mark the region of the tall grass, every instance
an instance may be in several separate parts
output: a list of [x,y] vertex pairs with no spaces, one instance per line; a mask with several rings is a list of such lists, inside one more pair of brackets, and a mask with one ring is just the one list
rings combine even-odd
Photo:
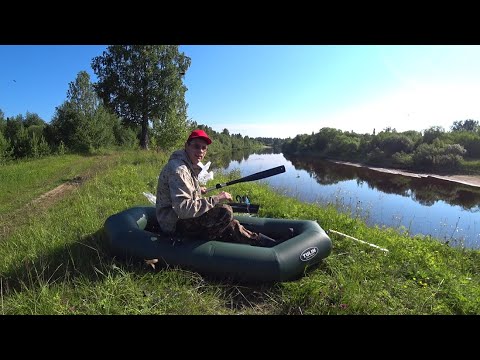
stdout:
[[[107,217],[128,207],[149,203],[142,191],[155,192],[157,176],[168,156],[161,153],[140,151],[122,153],[112,164],[88,179],[78,189],[37,216],[31,222],[14,228],[0,244],[0,314],[480,314],[480,308],[480,252],[450,247],[427,237],[411,238],[394,229],[366,226],[362,220],[339,212],[332,206],[323,207],[313,204],[307,204],[285,196],[260,181],[233,185],[226,189],[235,196],[247,194],[260,208],[258,216],[267,217],[316,220],[325,230],[336,230],[388,249],[388,254],[332,233],[333,249],[331,255],[297,281],[268,284],[246,284],[211,280],[199,274],[176,268],[151,269],[142,263],[124,263],[111,257],[106,247],[102,228]],[[239,176],[232,174],[217,174],[209,186]]]
[[98,160],[96,157],[85,157],[78,155],[66,155],[48,157],[36,160],[27,160],[12,162],[5,165],[0,165],[0,182],[1,186],[0,197],[0,215],[8,212],[23,205],[54,187],[74,178],[91,167],[94,162]]

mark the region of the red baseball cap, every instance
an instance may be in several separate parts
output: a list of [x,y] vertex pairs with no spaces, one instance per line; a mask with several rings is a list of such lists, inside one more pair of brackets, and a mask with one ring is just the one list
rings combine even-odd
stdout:
[[192,132],[187,141],[188,141],[195,138],[200,138],[204,139],[207,143],[209,146],[212,142],[212,140],[210,139],[205,131],[198,129],[193,131]]

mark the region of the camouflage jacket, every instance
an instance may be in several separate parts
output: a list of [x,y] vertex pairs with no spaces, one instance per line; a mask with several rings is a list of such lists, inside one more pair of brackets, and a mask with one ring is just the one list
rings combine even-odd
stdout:
[[171,156],[168,162],[160,173],[158,180],[156,202],[156,216],[162,231],[170,234],[175,231],[177,220],[198,217],[202,215],[220,202],[217,195],[204,198],[201,194],[200,186],[198,175],[201,169],[198,165],[194,166],[190,160],[185,150],[177,150]]

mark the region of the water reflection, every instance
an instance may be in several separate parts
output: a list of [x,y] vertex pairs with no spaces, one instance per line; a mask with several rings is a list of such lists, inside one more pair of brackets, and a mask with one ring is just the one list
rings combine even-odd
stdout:
[[246,149],[235,149],[231,152],[225,152],[209,154],[205,160],[214,163],[217,168],[227,169],[229,165],[232,161],[242,164],[243,161],[247,161],[251,155],[264,154],[268,154],[279,153],[278,150],[271,148],[264,148],[264,149],[253,151]]
[[463,209],[473,212],[480,212],[480,188],[470,186],[440,179],[430,177],[426,178],[409,177],[395,174],[385,173],[364,168],[312,158],[284,155],[287,160],[291,161],[296,169],[302,169],[308,172],[319,184],[326,185],[335,184],[343,181],[352,180],[356,180],[358,185],[366,183],[369,188],[377,190],[387,194],[395,194],[410,198],[424,206],[431,206],[440,200],[445,202],[450,205],[459,206]]
[[[369,169],[331,162],[303,156],[286,156],[271,150],[267,154],[258,152],[237,154],[235,160],[231,158],[227,166],[221,164],[215,159],[211,161],[217,169],[222,168],[227,172],[240,169],[241,177],[281,165],[286,167],[285,173],[262,180],[283,195],[295,197],[301,201],[319,204],[332,204],[340,211],[349,213],[352,217],[361,217],[370,226],[386,226],[400,229],[411,235],[421,234],[430,235],[452,246],[463,246],[469,248],[480,248],[480,221],[477,214],[480,209],[480,189],[475,187],[434,178],[418,178],[380,172]],[[233,187],[230,192],[236,192]]]

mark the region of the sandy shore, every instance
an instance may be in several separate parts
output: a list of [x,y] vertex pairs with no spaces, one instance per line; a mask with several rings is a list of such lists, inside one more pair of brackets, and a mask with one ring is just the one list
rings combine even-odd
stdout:
[[396,169],[392,169],[376,167],[364,166],[360,164],[348,162],[340,161],[332,161],[336,163],[343,164],[358,167],[364,167],[376,171],[387,173],[395,174],[412,177],[421,178],[426,178],[430,177],[462,184],[475,187],[480,187],[480,175],[455,175],[443,176],[434,174],[422,173],[415,173]]

